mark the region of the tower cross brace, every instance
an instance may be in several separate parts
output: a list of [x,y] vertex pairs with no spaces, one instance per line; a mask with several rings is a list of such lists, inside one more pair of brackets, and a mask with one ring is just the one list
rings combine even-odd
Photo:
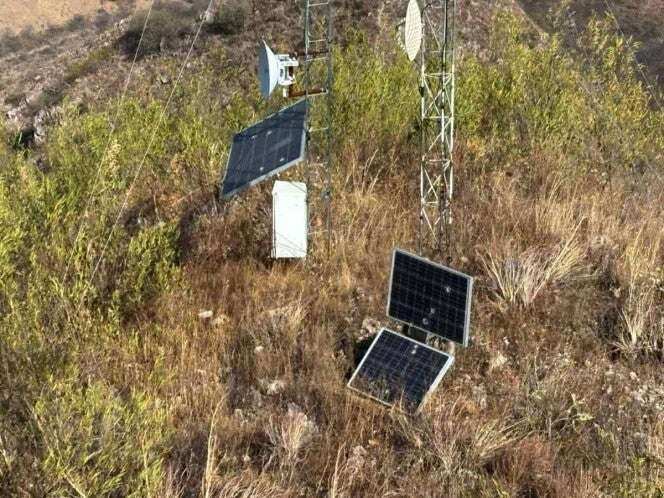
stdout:
[[451,259],[452,223],[452,204],[454,188],[454,165],[453,160],[454,138],[455,58],[455,26],[456,0],[426,0],[422,10],[423,22],[422,47],[420,53],[420,94],[421,98],[420,121],[420,222],[419,239],[420,251],[429,250],[442,257],[443,251],[447,251],[447,259]]

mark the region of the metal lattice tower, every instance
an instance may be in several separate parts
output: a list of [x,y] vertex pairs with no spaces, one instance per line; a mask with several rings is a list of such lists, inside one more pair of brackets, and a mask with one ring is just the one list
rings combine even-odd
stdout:
[[427,247],[442,257],[443,250],[447,249],[447,259],[451,257],[452,206],[454,182],[453,151],[454,145],[455,42],[455,28],[456,0],[426,0],[422,10],[423,20],[423,30],[422,47],[420,52],[421,136],[420,197],[420,252]]
[[[332,126],[333,70],[333,16],[331,0],[305,0],[304,25],[305,50],[304,57],[304,74],[303,83],[305,97],[308,101],[310,110],[307,126],[307,186],[309,193],[309,211],[314,214],[323,225],[322,229],[326,234],[327,253],[329,257],[331,246],[332,224],[333,169],[332,152],[333,131]],[[314,227],[308,233],[321,233],[320,227]],[[320,105],[311,101],[316,100]]]

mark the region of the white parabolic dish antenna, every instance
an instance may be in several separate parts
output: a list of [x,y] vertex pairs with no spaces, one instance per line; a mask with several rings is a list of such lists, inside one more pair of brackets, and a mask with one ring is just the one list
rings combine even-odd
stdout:
[[269,97],[274,90],[278,83],[279,77],[279,66],[278,59],[266,43],[263,40],[259,49],[259,63],[258,67],[260,87],[260,92],[263,97]]
[[417,0],[410,0],[407,9],[405,21],[404,38],[405,50],[410,61],[414,61],[421,48],[422,40],[422,18],[420,9]]

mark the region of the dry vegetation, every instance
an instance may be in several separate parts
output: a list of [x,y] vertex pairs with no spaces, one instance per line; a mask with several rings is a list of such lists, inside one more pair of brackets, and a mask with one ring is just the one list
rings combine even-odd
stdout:
[[[455,266],[478,277],[471,347],[464,350],[421,416],[411,418],[355,396],[343,387],[356,362],[357,346],[366,317],[383,320],[391,249],[415,247],[417,202],[417,74],[387,36],[368,42],[363,33],[347,34],[348,43],[337,55],[335,121],[337,128],[333,250],[329,260],[318,238],[306,263],[270,260],[270,185],[258,187],[223,205],[215,200],[220,164],[224,164],[231,133],[269,111],[259,101],[250,75],[232,65],[223,49],[204,52],[168,110],[133,189],[129,190],[172,82],[137,97],[91,109],[70,105],[44,147],[48,174],[35,168],[31,151],[16,151],[3,142],[0,157],[0,494],[11,496],[185,496],[220,497],[372,496],[661,497],[664,492],[664,389],[660,380],[664,350],[663,111],[655,109],[629,61],[633,50],[600,18],[581,36],[578,54],[568,54],[557,37],[542,37],[512,17],[504,17],[487,48],[485,60],[468,54],[460,64],[457,222],[452,255]],[[109,128],[117,116],[119,126],[109,142]],[[126,195],[129,207],[114,225]],[[213,310],[211,319],[199,317],[202,310]]]

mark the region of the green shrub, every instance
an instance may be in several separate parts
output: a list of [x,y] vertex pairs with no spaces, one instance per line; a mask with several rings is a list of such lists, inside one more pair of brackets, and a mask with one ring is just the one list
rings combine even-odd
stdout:
[[161,223],[143,230],[130,240],[127,250],[127,263],[122,275],[122,284],[115,294],[115,298],[124,314],[129,314],[138,307],[168,288],[175,276],[178,259],[178,247],[179,231],[176,225]]
[[246,0],[230,0],[223,3],[215,14],[213,20],[208,29],[212,32],[224,35],[231,35],[240,33],[244,30],[247,18],[250,12],[250,8]]
[[335,53],[334,112],[334,126],[337,133],[337,144],[340,149],[349,148],[371,155],[376,151],[382,154],[400,147],[414,129],[419,114],[418,87],[418,72],[398,50],[395,43],[387,53],[376,52],[363,35],[356,33],[351,39],[350,47]]
[[3,57],[19,52],[25,52],[39,47],[44,41],[44,37],[41,35],[33,31],[32,27],[29,27],[16,34],[6,31],[0,36],[0,56]]
[[79,31],[85,28],[88,24],[88,20],[84,16],[80,15],[76,15],[67,22],[64,27],[68,31]]
[[488,61],[469,55],[460,66],[457,101],[457,120],[459,135],[469,141],[474,152],[490,156],[495,164],[507,165],[538,150],[547,150],[575,158],[580,170],[617,165],[624,168],[632,168],[643,162],[654,164],[658,149],[664,146],[661,130],[664,115],[649,110],[649,95],[635,76],[632,48],[612,31],[608,23],[594,20],[582,37],[586,53],[592,54],[592,63],[588,65],[573,56],[563,45],[558,36],[535,41],[524,38],[526,25],[512,17],[503,16],[494,23],[497,27],[489,48]]
[[142,11],[133,16],[126,31],[119,40],[120,46],[127,55],[132,56],[138,51],[139,58],[159,52],[162,46],[172,46],[185,34],[191,30],[191,24],[194,16],[183,15],[171,9],[160,7],[155,7],[149,17],[142,40],[141,37],[149,11]]
[[21,104],[25,99],[25,93],[21,92],[17,92],[9,95],[4,99],[5,104],[13,106],[17,106]]
[[61,103],[65,97],[66,89],[66,83],[63,81],[57,80],[45,87],[39,96],[34,102],[30,103],[29,108],[35,113],[42,109],[55,106]]
[[98,49],[91,51],[86,57],[79,61],[75,62],[67,68],[64,77],[64,81],[69,84],[71,84],[80,79],[95,72],[107,61],[112,57],[112,50],[108,47],[103,47]]
[[165,413],[154,400],[136,390],[122,395],[104,383],[96,382],[84,388],[75,385],[60,383],[48,386],[34,407],[33,416],[45,454],[43,465],[45,477],[52,487],[50,493],[60,496],[155,496],[163,478],[162,460],[160,456],[164,450],[166,434]]

